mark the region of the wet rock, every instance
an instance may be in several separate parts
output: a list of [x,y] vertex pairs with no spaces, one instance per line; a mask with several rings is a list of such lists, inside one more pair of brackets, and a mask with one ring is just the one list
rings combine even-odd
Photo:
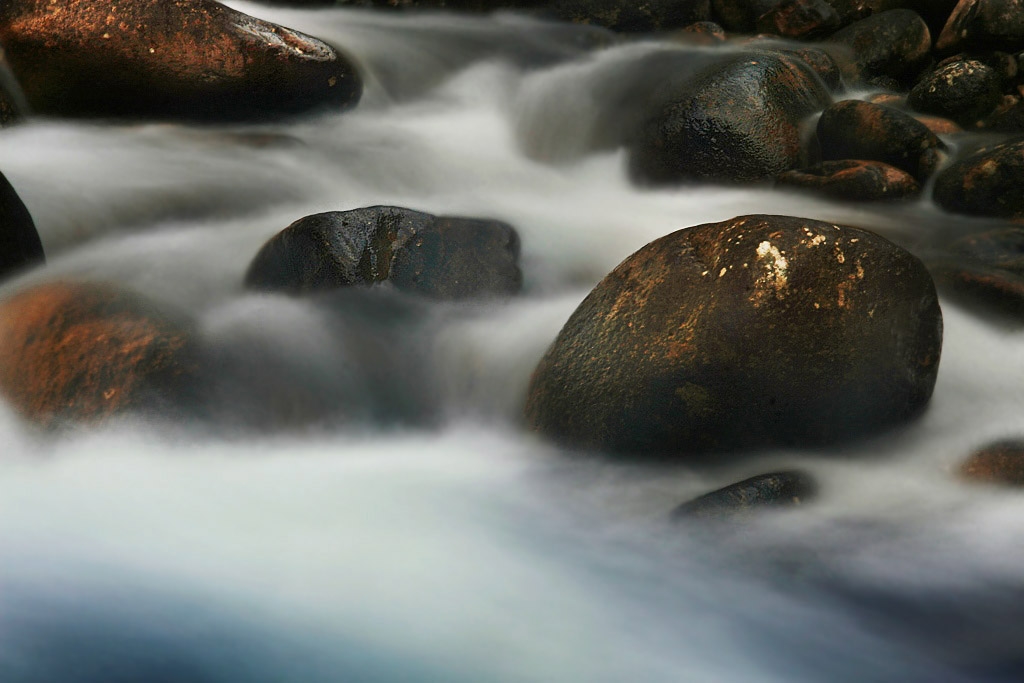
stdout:
[[921,79],[909,93],[908,103],[919,111],[949,118],[965,126],[969,126],[993,111],[1001,100],[1001,77],[995,70],[977,60],[958,60],[943,66]]
[[936,41],[936,49],[945,52],[954,52],[974,48],[988,50],[995,49],[1009,51],[1015,51],[1024,48],[1024,0],[960,0],[950,15]]
[[971,235],[958,239],[950,245],[950,251],[960,254],[985,265],[1010,271],[1019,275],[1024,275],[1024,227],[1015,227],[1001,228]]
[[499,221],[452,217],[440,217],[399,207],[376,206],[349,211],[315,214],[297,221],[266,243],[251,263],[245,278],[248,288],[299,293],[332,289],[339,287],[388,281],[398,289],[437,298],[456,299],[478,296],[506,296],[514,294],[521,288],[521,273],[518,266],[519,244],[518,235],[512,227]]
[[43,427],[53,427],[65,422],[98,422],[127,413],[140,411],[165,416],[172,410],[196,406],[198,364],[191,327],[141,297],[110,284],[54,282],[21,291],[0,303],[0,391],[12,406],[27,419]]
[[780,4],[761,15],[756,22],[757,31],[793,39],[812,39],[828,35],[837,30],[841,24],[841,17],[826,0],[783,0]]
[[575,23],[601,26],[620,32],[643,32],[660,31],[681,28],[693,23],[711,20],[710,0],[652,0],[638,4],[630,0],[556,0],[549,9],[558,19]]
[[757,52],[730,57],[705,70],[674,91],[671,96],[642,126],[630,149],[630,172],[635,181],[660,185],[690,179],[705,179],[723,181],[747,181],[765,179],[801,165],[804,159],[800,126],[803,119],[831,102],[829,91],[814,71],[803,61],[789,54]]
[[1024,228],[1008,227],[966,236],[950,244],[944,256],[933,258],[929,266],[938,285],[949,295],[956,296],[971,308],[983,307],[988,310],[1016,316],[1024,312]]
[[944,144],[923,124],[898,109],[856,100],[848,100],[831,105],[823,111],[817,125],[817,135],[823,160],[854,159],[880,161],[904,170],[919,180],[924,180],[934,172],[944,157]]
[[754,33],[758,18],[770,11],[783,2],[783,0],[712,0],[713,18],[729,31],[740,33]]
[[961,478],[976,482],[1007,485],[1019,487],[1024,485],[1024,440],[1017,439],[997,442],[975,451],[960,467],[958,473]]
[[941,32],[958,1],[959,0],[913,0],[905,5],[905,6],[919,13],[927,23],[932,36],[939,36]]
[[679,506],[672,511],[671,518],[676,521],[697,518],[720,519],[748,515],[758,510],[774,508],[797,506],[814,498],[817,493],[817,484],[811,476],[801,471],[783,471],[755,476],[701,496]]
[[1020,183],[1024,173],[1024,137],[1019,137],[997,145],[983,148],[944,169],[935,179],[934,200],[947,211],[973,215],[1011,218],[1024,216],[1024,193],[1020,193]]
[[5,176],[0,173],[0,280],[14,272],[44,262],[44,253],[41,241],[30,213]]
[[842,87],[842,72],[836,60],[825,50],[814,47],[803,47],[792,51],[793,54],[803,61],[815,71],[831,92],[838,92]]
[[681,456],[694,452],[781,445],[800,446],[863,437],[911,418],[923,410],[934,387],[941,346],[941,315],[932,281],[921,262],[904,250],[869,231],[785,216],[747,216],[677,231],[650,244],[626,259],[592,291],[570,318],[532,375],[525,411],[527,426],[543,435],[575,447],[624,453]]
[[828,40],[849,49],[856,69],[856,76],[861,80],[870,81],[878,77],[890,77],[901,84],[910,84],[929,61],[931,46],[931,35],[926,24],[918,14],[909,9],[894,9],[873,15],[852,24],[832,35]]
[[935,135],[950,135],[963,132],[963,129],[955,122],[945,118],[927,115],[915,114],[913,118],[923,124]]
[[848,201],[870,201],[906,199],[920,194],[920,185],[909,173],[882,162],[858,160],[841,160],[837,161],[827,161],[809,168],[785,172],[776,178],[776,185],[812,190],[830,198]]
[[0,41],[33,109],[39,113],[64,116],[150,118],[196,120],[264,120],[320,108],[338,110],[353,106],[361,95],[361,80],[353,65],[326,42],[246,15],[211,0],[181,0],[170,3],[160,0],[66,0],[57,4],[46,0],[8,0],[0,5]]
[[5,53],[0,47],[0,128],[22,121],[28,114],[28,107],[23,93],[6,59]]
[[701,44],[713,44],[722,42],[727,38],[724,30],[721,26],[714,22],[708,21],[702,21],[696,22],[684,27],[681,31],[687,39],[694,39]]

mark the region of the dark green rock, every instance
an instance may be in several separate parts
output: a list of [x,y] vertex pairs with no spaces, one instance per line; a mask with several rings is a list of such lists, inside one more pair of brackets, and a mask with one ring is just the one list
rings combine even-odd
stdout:
[[784,216],[746,216],[681,230],[649,244],[625,260],[596,287],[571,316],[533,374],[524,411],[528,428],[573,447],[634,454],[682,457],[695,452],[785,445],[804,446],[865,437],[920,414],[929,400],[937,374],[942,334],[941,314],[931,278],[920,260],[880,236],[861,229]]
[[671,518],[676,521],[698,518],[722,519],[748,515],[758,510],[796,506],[813,499],[817,493],[817,484],[811,476],[801,471],[783,471],[755,476],[701,496],[679,506],[672,511]]

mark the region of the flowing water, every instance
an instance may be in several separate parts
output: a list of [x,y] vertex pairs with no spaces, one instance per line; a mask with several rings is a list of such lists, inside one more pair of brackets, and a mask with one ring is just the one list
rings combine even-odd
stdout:
[[[232,6],[343,45],[366,70],[367,93],[356,111],[277,125],[226,128],[35,121],[0,134],[1,167],[33,213],[49,257],[48,266],[5,285],[4,293],[37,281],[71,277],[120,282],[191,314],[208,341],[261,359],[262,373],[238,379],[239,391],[267,397],[299,387],[322,402],[343,406],[348,419],[280,431],[200,430],[139,421],[40,436],[5,410],[0,418],[0,680],[10,683],[448,681],[1011,681],[1024,676],[1024,496],[955,481],[950,470],[975,446],[1024,432],[1024,342],[1020,328],[988,321],[944,300],[945,344],[934,400],[922,419],[895,433],[829,452],[760,452],[716,466],[628,466],[567,454],[521,429],[519,417],[530,372],[573,309],[602,276],[638,247],[675,229],[748,213],[781,213],[849,223],[876,230],[912,248],[924,248],[932,237],[983,226],[942,214],[926,202],[892,209],[842,205],[759,188],[689,187],[657,191],[637,189],[626,180],[624,152],[602,142],[602,115],[594,93],[614,91],[625,64],[666,44],[610,45],[605,33],[501,15],[487,18],[332,10],[283,10],[237,2]],[[523,245],[524,295],[511,301],[453,305],[410,300],[363,303],[339,319],[309,300],[242,292],[247,263],[266,239],[303,215],[382,203],[439,213],[496,217],[517,226]],[[782,467],[803,467],[822,483],[817,502],[739,524],[669,525],[666,514],[683,500],[747,476]]]

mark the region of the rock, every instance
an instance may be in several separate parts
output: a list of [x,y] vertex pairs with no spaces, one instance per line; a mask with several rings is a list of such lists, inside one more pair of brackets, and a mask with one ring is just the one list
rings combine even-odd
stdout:
[[266,243],[253,260],[245,277],[245,284],[248,288],[299,293],[326,290],[344,286],[388,281],[399,289],[437,298],[456,299],[478,296],[506,296],[514,294],[521,288],[521,273],[518,266],[519,238],[513,227],[499,221],[436,216],[399,207],[376,206],[350,211],[315,214],[297,221]]
[[1024,175],[1024,137],[1018,137],[997,145],[983,148],[947,167],[935,179],[934,200],[947,211],[973,215],[1010,218],[1024,217],[1024,193],[1020,192],[1021,179]]
[[28,107],[23,93],[6,59],[5,53],[0,47],[0,128],[22,121],[28,115]]
[[964,479],[984,483],[1001,484],[1013,486],[1024,486],[1024,442],[1018,439],[996,442],[976,451],[960,466],[958,474]]
[[933,173],[944,158],[945,145],[926,126],[900,110],[886,106],[855,100],[847,100],[832,105],[823,111],[817,125],[817,135],[823,160],[841,160],[848,159],[880,161],[904,170],[919,180],[924,180]]
[[957,240],[950,245],[950,251],[960,254],[984,265],[1009,271],[1024,276],[1024,227],[1013,227],[996,229],[966,236]]
[[832,35],[828,41],[843,46],[850,51],[857,71],[856,76],[865,81],[878,77],[889,77],[900,83],[911,83],[928,62],[931,48],[931,35],[925,21],[914,11],[906,9],[894,9],[873,15],[852,24]]
[[988,231],[963,237],[950,244],[944,257],[934,258],[929,266],[938,284],[943,287],[946,294],[957,296],[970,306],[983,305],[985,309],[1018,316],[1024,311],[1024,228],[1012,227]]
[[777,185],[813,190],[831,198],[848,201],[869,201],[906,199],[920,194],[920,186],[911,175],[902,170],[882,162],[858,160],[825,161],[811,168],[789,171],[779,175],[776,181]]
[[783,471],[755,476],[701,496],[679,506],[672,511],[671,518],[676,521],[697,518],[720,519],[747,515],[757,510],[799,505],[815,497],[817,493],[817,484],[811,476],[801,471]]
[[639,135],[630,147],[630,172],[633,179],[641,183],[662,184],[691,179],[705,179],[723,181],[747,181],[765,179],[801,165],[804,160],[800,126],[803,119],[831,102],[829,91],[817,75],[806,63],[789,54],[755,52],[732,56],[701,72],[680,87],[641,125]]
[[746,216],[678,231],[649,244],[625,260],[596,287],[572,315],[532,375],[525,410],[528,428],[573,447],[625,453],[680,456],[703,451],[832,443],[872,434],[918,415],[928,403],[935,382],[941,346],[941,315],[932,281],[921,262],[903,249],[868,231],[786,216]]
[[681,32],[686,39],[699,44],[715,44],[720,43],[726,40],[726,35],[724,30],[721,26],[714,22],[708,21],[702,21],[693,23],[684,27]]
[[920,14],[928,25],[932,36],[939,36],[958,0],[911,0],[906,6]]
[[841,26],[841,17],[826,0],[783,0],[782,2],[763,14],[757,19],[756,28],[758,32],[776,35],[793,39],[811,39],[829,35]]
[[755,29],[758,18],[781,4],[783,0],[712,0],[713,18],[729,31],[740,33],[752,33]]
[[221,121],[272,119],[320,108],[339,110],[355,105],[361,94],[361,79],[352,64],[332,47],[315,38],[246,15],[211,0],[135,0],[126,3],[115,0],[6,0],[0,7],[0,41],[32,107],[37,113],[62,116],[146,118]]
[[935,135],[950,135],[963,132],[963,129],[953,121],[945,118],[927,115],[915,114],[913,118],[923,124]]
[[195,406],[198,369],[191,327],[141,297],[110,284],[54,282],[21,291],[0,303],[0,391],[20,414],[42,427],[53,427],[65,422],[98,422],[131,412],[142,411],[165,415],[169,409]]
[[44,253],[41,241],[30,213],[5,176],[0,173],[0,280],[18,270],[42,263],[44,259]]
[[628,0],[557,0],[549,7],[555,16],[564,21],[602,26],[620,32],[641,32],[662,31],[684,27],[695,22],[709,21],[711,17],[710,0],[655,0],[639,3]]
[[842,87],[842,72],[837,62],[829,53],[822,49],[814,47],[802,47],[791,51],[795,56],[802,60],[815,71],[831,92],[838,92]]
[[993,111],[1001,100],[1001,77],[995,70],[977,60],[959,60],[945,65],[921,79],[909,93],[908,103],[919,111],[952,119],[964,126],[969,126]]
[[955,52],[974,48],[989,50],[995,49],[1013,52],[1024,48],[1024,0],[960,0],[953,10],[936,41],[936,49],[943,52]]

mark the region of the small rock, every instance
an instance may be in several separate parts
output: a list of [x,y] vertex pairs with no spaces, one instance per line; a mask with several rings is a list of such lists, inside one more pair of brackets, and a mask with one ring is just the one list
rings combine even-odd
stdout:
[[693,23],[684,27],[681,32],[688,38],[692,40],[694,39],[701,44],[713,44],[720,43],[726,40],[726,35],[724,30],[719,24],[709,21],[702,21]]
[[518,266],[519,238],[513,227],[499,221],[436,216],[399,207],[376,206],[349,211],[315,214],[297,221],[266,243],[255,257],[246,274],[245,283],[249,288],[297,293],[326,290],[344,286],[388,281],[399,289],[437,298],[456,299],[478,296],[509,296],[521,289],[521,273]]
[[30,213],[5,176],[0,173],[0,280],[19,270],[44,262],[44,253],[41,241]]
[[813,190],[831,198],[848,201],[870,201],[906,199],[920,194],[920,186],[914,178],[903,170],[881,162],[860,160],[825,161],[811,168],[785,172],[776,178],[777,185]]
[[1019,487],[1024,485],[1024,440],[1008,440],[995,443],[975,451],[961,466],[958,473],[963,479],[984,483],[1001,484]]
[[98,422],[136,410],[164,415],[169,410],[196,406],[198,363],[191,327],[143,298],[109,284],[53,282],[22,291],[0,303],[0,391],[18,412],[41,427],[53,427],[65,422]]
[[837,30],[841,24],[841,17],[826,0],[783,0],[782,2],[759,17],[756,24],[757,31],[793,39],[812,39],[828,35]]
[[817,484],[811,476],[801,471],[783,471],[755,476],[701,496],[679,506],[672,511],[671,518],[676,521],[697,518],[720,519],[748,515],[757,510],[796,506],[813,499],[817,493]]
[[601,26],[620,32],[634,33],[671,30],[711,19],[710,0],[650,0],[641,4],[629,0],[556,0],[548,9],[559,19],[576,23]]
[[955,122],[945,118],[927,115],[918,114],[914,114],[913,118],[923,124],[935,135],[950,135],[963,132],[963,129]]
[[1013,52],[1024,48],[1024,2],[1020,0],[960,0],[950,15],[936,42],[936,49],[945,52],[954,52],[974,48],[989,50],[995,49]]
[[249,16],[211,0],[131,0],[64,0],[58,4],[43,0],[5,0],[0,6],[0,41],[34,111],[57,116],[150,118],[216,121],[263,120],[324,108],[339,110],[355,105],[361,96],[362,82],[353,65],[326,42]]
[[823,160],[838,160],[851,159],[880,161],[904,170],[919,180],[928,179],[944,158],[944,144],[924,125],[902,111],[886,106],[855,100],[847,100],[835,104],[823,110],[817,126],[817,134]]
[[919,111],[952,119],[964,126],[970,126],[994,110],[1001,100],[1001,78],[995,70],[979,61],[974,59],[954,61],[945,65],[921,79],[909,93],[908,103]]
[[1020,182],[1024,174],[1024,137],[1018,137],[997,145],[983,148],[947,167],[936,178],[934,193],[935,201],[947,211],[972,215],[1011,218],[1024,217],[1024,193],[1020,193]]
[[783,216],[747,216],[677,231],[644,247],[624,261],[596,287],[572,315],[532,375],[525,411],[529,428],[571,446],[623,453],[683,456],[697,452],[740,448],[821,444],[865,436],[907,420],[922,411],[930,397],[938,370],[942,323],[934,286],[923,264],[901,248],[866,230]]
[[829,42],[841,45],[850,50],[860,80],[868,81],[876,77],[889,77],[900,83],[911,83],[929,60],[931,48],[931,36],[926,23],[916,12],[906,9],[894,9],[869,16],[842,29],[831,36]]

